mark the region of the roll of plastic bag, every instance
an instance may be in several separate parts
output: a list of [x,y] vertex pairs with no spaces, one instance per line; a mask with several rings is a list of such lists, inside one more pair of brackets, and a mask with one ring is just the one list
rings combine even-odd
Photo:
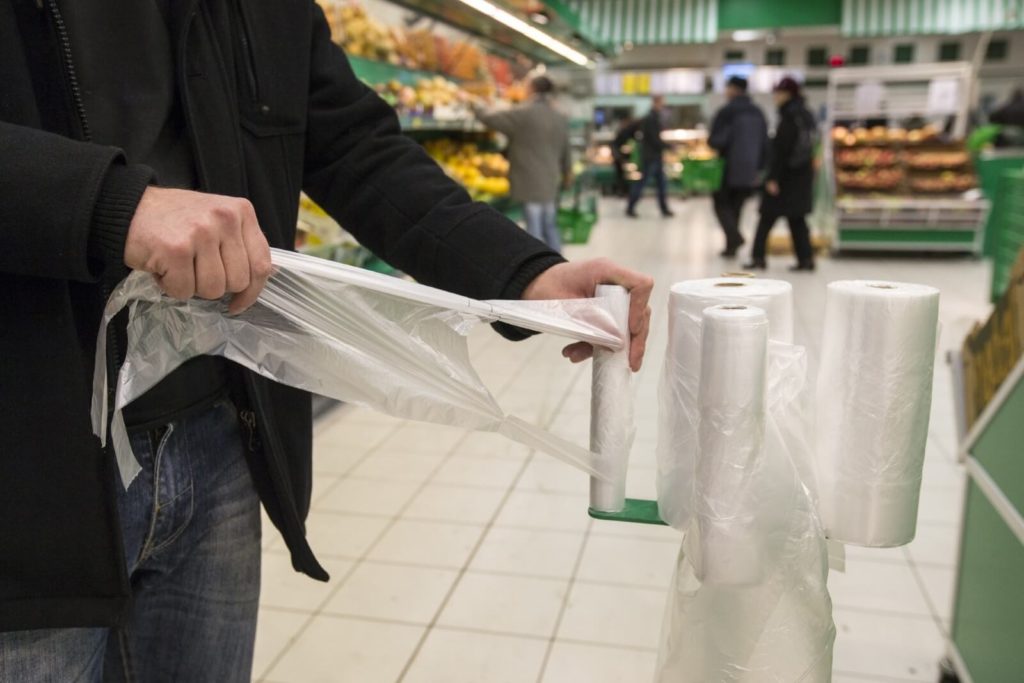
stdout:
[[675,528],[685,531],[693,515],[694,499],[695,456],[698,438],[697,430],[698,420],[697,391],[701,368],[701,315],[707,307],[732,303],[758,307],[766,311],[769,327],[769,339],[790,344],[793,337],[792,285],[783,281],[741,277],[723,277],[679,282],[671,287],[668,305],[669,330],[667,347],[659,390],[658,463],[658,505],[661,518]]
[[[806,355],[802,347],[769,342],[764,441],[759,463],[743,473],[747,501],[757,510],[757,569],[754,582],[715,582],[699,578],[696,557],[700,552],[699,521],[695,520],[686,536],[666,604],[656,678],[657,683],[825,683],[830,681],[835,630],[827,584],[828,560],[825,540],[813,497],[805,477],[811,470],[807,412]],[[743,579],[754,579],[753,570]]]
[[480,301],[336,263],[279,250],[272,250],[274,272],[256,303],[241,315],[228,316],[227,301],[178,300],[164,296],[151,275],[139,272],[130,275],[109,298],[98,338],[92,412],[93,431],[105,442],[108,423],[105,328],[117,312],[130,305],[127,355],[118,375],[110,428],[122,480],[126,487],[139,471],[124,426],[121,410],[189,358],[204,354],[222,356],[277,382],[400,417],[477,430],[493,431],[559,458],[602,480],[610,480],[613,468],[590,451],[513,416],[506,415],[483,384],[470,362],[465,336],[475,323],[500,321],[616,349],[626,344],[605,300],[591,299],[556,302]]
[[[626,479],[629,455],[635,433],[632,386],[632,372],[629,366],[629,350],[628,345],[617,351],[601,348],[595,349],[592,367],[592,384],[590,450],[607,463],[612,475],[611,482],[592,478],[590,485],[590,508],[604,512],[620,512],[624,509]],[[598,285],[596,295],[606,301],[624,338],[629,339],[629,293],[624,287],[613,285]]]
[[758,526],[763,503],[757,485],[761,475],[765,436],[768,327],[767,317],[763,309],[739,304],[728,304],[708,308],[703,312],[702,355],[698,401],[699,421],[695,484],[696,495],[694,553],[692,557],[697,578],[707,585],[750,585],[759,582],[764,564],[761,549],[763,537]]
[[938,316],[939,290],[924,285],[871,281],[837,281],[828,285],[824,333],[816,396],[817,421],[816,448],[821,513],[828,538],[873,548],[904,545],[914,539],[924,456],[928,431]]

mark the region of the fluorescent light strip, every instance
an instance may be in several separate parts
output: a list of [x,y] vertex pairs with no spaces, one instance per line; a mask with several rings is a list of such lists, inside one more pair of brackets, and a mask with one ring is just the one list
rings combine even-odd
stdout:
[[524,35],[539,44],[580,66],[586,66],[591,62],[584,54],[559,41],[498,6],[487,0],[460,0],[461,2],[487,16]]

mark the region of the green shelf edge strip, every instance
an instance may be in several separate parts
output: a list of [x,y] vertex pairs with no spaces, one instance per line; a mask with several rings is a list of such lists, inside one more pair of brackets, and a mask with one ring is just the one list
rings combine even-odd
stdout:
[[660,517],[656,500],[635,499],[627,498],[623,510],[619,512],[604,512],[589,508],[588,513],[590,517],[601,520],[654,525],[669,526]]

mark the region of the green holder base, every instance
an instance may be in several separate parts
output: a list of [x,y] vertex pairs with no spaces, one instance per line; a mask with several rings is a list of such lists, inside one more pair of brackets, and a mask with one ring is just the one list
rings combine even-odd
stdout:
[[617,512],[604,512],[589,508],[588,513],[590,517],[601,520],[668,526],[659,516],[657,501],[626,498],[623,511]]

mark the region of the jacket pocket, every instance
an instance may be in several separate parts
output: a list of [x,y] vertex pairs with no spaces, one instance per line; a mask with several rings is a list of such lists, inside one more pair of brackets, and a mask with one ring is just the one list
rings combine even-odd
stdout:
[[266,2],[262,0],[234,0],[234,50],[240,121],[243,128],[256,137],[266,137],[305,132],[309,73],[309,28],[301,26],[302,12],[292,3]]

